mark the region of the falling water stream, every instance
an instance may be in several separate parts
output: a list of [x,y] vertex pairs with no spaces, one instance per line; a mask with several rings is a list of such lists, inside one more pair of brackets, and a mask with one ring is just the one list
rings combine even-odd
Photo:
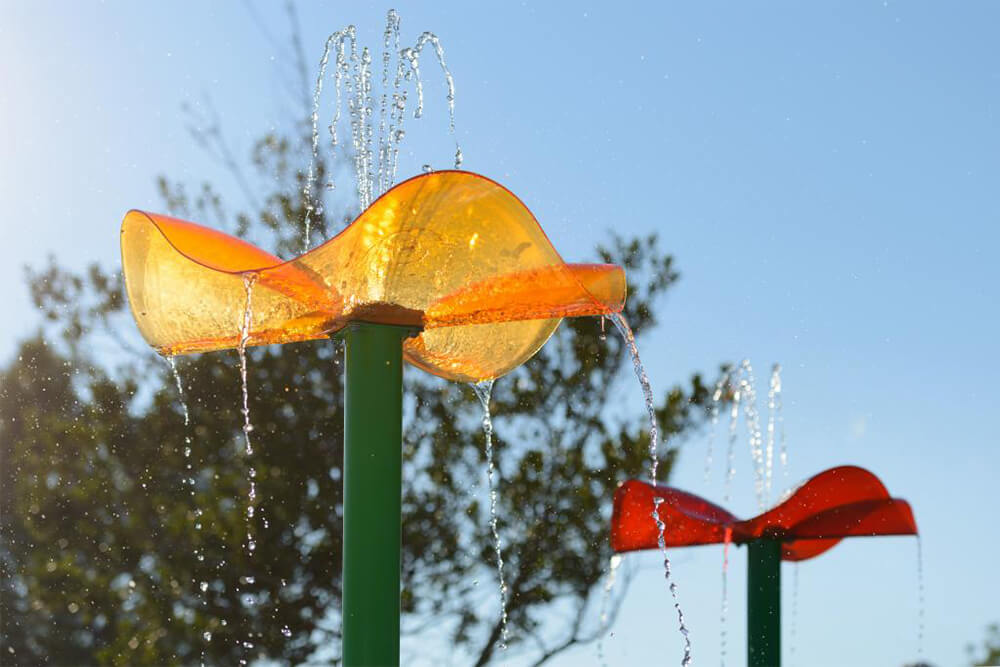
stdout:
[[499,533],[497,507],[497,493],[495,479],[495,469],[493,443],[493,428],[490,409],[490,402],[494,381],[488,380],[471,385],[483,408],[482,424],[485,442],[485,452],[487,468],[490,515],[490,524],[494,545],[499,585],[499,594],[501,613],[501,629],[500,646],[502,650],[506,650],[508,638],[507,591],[504,575],[504,564],[502,554],[502,541]]
[[[179,400],[182,408],[185,430],[190,424],[190,415],[188,406],[186,400],[186,396],[183,387],[183,383],[177,366],[175,357],[171,356],[165,358],[171,370],[178,393]],[[190,437],[187,433],[185,436],[185,443],[189,445],[191,442]],[[189,452],[185,451],[185,456],[189,456]]]
[[243,424],[242,429],[245,447],[244,451],[248,468],[248,490],[246,516],[247,522],[246,549],[251,556],[257,547],[253,534],[252,526],[256,508],[256,470],[252,462],[252,457],[254,452],[251,437],[253,429],[250,417],[246,346],[249,340],[252,321],[252,291],[258,275],[254,273],[248,273],[243,275],[246,298],[241,324],[241,329],[238,348],[242,395],[242,403],[241,412],[243,416]]
[[[177,390],[180,403],[181,404],[185,431],[184,440],[185,446],[183,452],[185,460],[185,468],[187,476],[183,482],[191,487],[189,492],[192,497],[195,495],[195,481],[193,477],[191,460],[192,448],[192,439],[190,433],[190,414],[186,399],[181,376],[174,357],[169,355],[166,360],[170,367]],[[199,510],[196,510],[197,517]],[[194,553],[197,555],[197,548]]]
[[608,611],[610,604],[612,592],[616,581],[617,572],[623,560],[621,554],[615,554],[610,557],[601,600],[599,622],[599,637],[597,645],[597,653],[598,659],[602,667],[606,667],[604,651],[604,643],[605,637],[608,627],[609,616]]
[[[619,312],[611,316],[612,321],[622,336],[631,356],[635,373],[640,383],[649,420],[650,483],[656,486],[659,460],[658,453],[658,430],[654,399],[648,377],[640,359],[634,335],[626,320]],[[650,514],[657,528],[657,541],[663,561],[664,573],[673,601],[678,618],[679,630],[684,640],[684,653],[681,665],[685,667],[691,664],[691,645],[689,633],[680,604],[676,585],[671,576],[671,564],[667,551],[665,539],[665,525],[659,514],[659,507],[664,499],[656,497]]]
[[[245,446],[244,451],[248,468],[248,490],[246,516],[246,547],[248,555],[252,557],[257,546],[253,532],[253,522],[256,506],[256,470],[252,462],[253,447],[250,435],[253,429],[250,417],[246,347],[249,341],[252,322],[252,296],[257,277],[256,273],[246,273],[242,275],[246,298],[241,321],[238,349],[242,395],[243,433]],[[254,648],[252,631],[246,640],[238,643],[246,652]],[[240,583],[252,585],[255,579],[252,575],[240,577]],[[252,595],[248,595],[243,599],[249,606],[254,602]],[[241,665],[248,664],[244,656],[239,661]]]

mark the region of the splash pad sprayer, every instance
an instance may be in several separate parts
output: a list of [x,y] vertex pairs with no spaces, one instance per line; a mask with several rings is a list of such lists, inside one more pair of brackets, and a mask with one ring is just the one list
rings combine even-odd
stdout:
[[132,313],[145,340],[160,354],[167,356],[247,347],[339,337],[345,341],[344,471],[342,603],[342,658],[345,665],[399,665],[401,512],[402,360],[447,380],[470,382],[493,380],[525,362],[541,348],[564,317],[613,315],[623,310],[626,286],[623,268],[605,264],[565,264],[525,205],[510,192],[488,178],[464,171],[439,171],[416,176],[388,190],[336,237],[286,262],[242,240],[193,223],[140,211],[130,211],[122,222],[121,237],[123,270]]
[[725,509],[693,494],[667,486],[654,486],[638,480],[625,481],[615,493],[611,529],[612,548],[617,553],[658,548],[658,533],[649,520],[649,508],[658,498],[657,512],[666,526],[665,537],[668,548],[712,544],[746,544],[748,548],[747,638],[749,667],[779,666],[781,658],[780,562],[808,560],[830,549],[844,538],[867,536],[918,535],[911,507],[905,500],[891,497],[882,482],[871,472],[856,466],[839,466],[815,475],[800,486],[786,500],[760,515],[748,520],[740,520]]

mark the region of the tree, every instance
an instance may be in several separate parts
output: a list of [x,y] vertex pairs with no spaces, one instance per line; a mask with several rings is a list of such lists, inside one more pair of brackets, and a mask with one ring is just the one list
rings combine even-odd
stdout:
[[994,623],[988,626],[986,630],[986,636],[983,640],[981,646],[977,647],[970,643],[967,647],[967,651],[970,661],[970,665],[978,666],[983,665],[993,665],[1000,664],[1000,624]]
[[[337,659],[341,556],[342,378],[337,341],[256,348],[249,352],[249,385],[259,512],[252,524],[257,550],[245,549],[248,460],[242,454],[239,379],[235,353],[206,354],[177,360],[187,406],[183,409],[170,369],[141,345],[134,345],[120,275],[98,266],[76,275],[53,263],[28,275],[32,294],[47,323],[0,373],[0,646],[6,664],[206,664],[226,664],[263,657],[294,663]],[[511,651],[529,652],[540,664],[561,650],[597,638],[595,599],[610,552],[607,533],[612,495],[619,481],[644,474],[649,436],[640,406],[621,416],[606,408],[604,399],[616,382],[634,381],[626,351],[617,336],[605,337],[598,319],[568,320],[535,358],[497,383],[493,399],[499,479],[499,513],[509,597]],[[477,665],[496,659],[501,633],[483,473],[481,411],[470,388],[409,370],[406,375],[403,523],[403,632],[453,643]],[[287,135],[270,133],[257,142],[249,163],[255,176],[272,190],[234,215],[211,185],[203,184],[194,196],[166,178],[159,180],[166,207],[172,214],[213,223],[238,233],[265,233],[281,252],[298,246],[306,208],[311,206],[314,229],[323,235],[353,211],[323,212],[323,194],[304,194],[305,172],[296,167],[311,141],[301,122]],[[658,300],[678,278],[671,257],[661,252],[655,238],[611,238],[596,250],[599,259],[625,265],[632,285],[625,315],[640,339],[655,326]],[[708,392],[697,374],[688,385],[659,393],[655,412],[669,444],[663,448],[662,479],[668,475],[681,438],[700,422]],[[225,147],[217,124],[195,134],[207,147]],[[229,151],[222,158],[244,184],[248,179]],[[553,619],[552,609],[568,613],[565,626]],[[336,165],[319,163],[320,178]]]

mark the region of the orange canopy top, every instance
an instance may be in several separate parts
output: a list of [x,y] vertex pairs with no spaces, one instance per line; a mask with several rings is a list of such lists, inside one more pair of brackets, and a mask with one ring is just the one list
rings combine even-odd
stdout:
[[509,191],[486,177],[463,171],[442,171],[419,175],[388,190],[336,237],[296,258],[286,262],[242,240],[190,222],[135,210],[126,214],[122,226],[122,261],[129,302],[142,335],[159,353],[170,355],[233,348],[239,344],[247,298],[246,276],[252,276],[249,346],[324,338],[354,320],[416,327],[422,332],[404,343],[404,357],[411,363],[443,378],[475,382],[500,376],[526,361],[543,345],[563,317],[619,313],[624,306],[626,286],[623,268],[604,264],[565,264],[525,205]]
[[821,472],[805,482],[786,500],[767,512],[748,520],[741,520],[719,506],[692,494],[665,486],[653,486],[637,480],[630,480],[622,484],[615,493],[611,531],[612,548],[617,552],[657,548],[658,530],[652,518],[653,498],[663,498],[657,511],[665,525],[664,536],[668,547],[723,543],[728,532],[731,543],[740,544],[764,537],[782,541],[782,560],[797,561],[809,559],[828,550],[845,537],[899,535],[916,535],[917,528],[910,506],[905,500],[891,497],[883,484],[873,473],[857,466],[840,466]]

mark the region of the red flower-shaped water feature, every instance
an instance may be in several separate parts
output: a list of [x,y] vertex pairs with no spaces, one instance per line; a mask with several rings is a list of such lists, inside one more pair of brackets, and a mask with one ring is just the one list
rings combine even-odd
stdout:
[[695,495],[667,486],[653,486],[637,480],[630,480],[621,485],[615,494],[611,530],[612,549],[617,552],[657,548],[657,527],[650,519],[655,496],[664,500],[658,506],[659,516],[665,525],[664,536],[667,548],[720,543],[744,544],[764,537],[782,544],[782,560],[799,561],[817,556],[847,537],[902,535],[916,535],[918,531],[910,506],[905,500],[891,497],[884,485],[873,473],[857,466],[839,466],[817,474],[803,484],[786,500],[767,512],[748,520],[741,520],[723,508]]

